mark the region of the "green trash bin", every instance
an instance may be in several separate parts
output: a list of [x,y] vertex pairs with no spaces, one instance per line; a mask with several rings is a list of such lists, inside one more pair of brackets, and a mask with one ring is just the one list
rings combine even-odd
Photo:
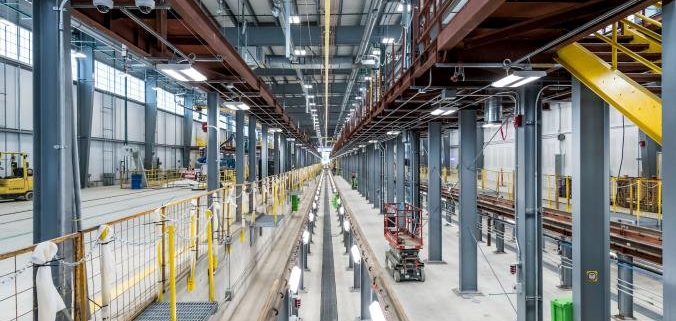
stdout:
[[294,195],[296,194],[292,195],[291,194],[292,211],[298,211],[300,203],[300,199],[299,195]]
[[573,321],[573,305],[572,298],[568,297],[566,298],[559,298],[551,300],[551,321]]

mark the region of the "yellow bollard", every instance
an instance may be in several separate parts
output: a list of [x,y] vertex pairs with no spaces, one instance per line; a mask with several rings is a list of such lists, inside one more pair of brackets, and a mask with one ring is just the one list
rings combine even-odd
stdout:
[[169,280],[170,302],[170,321],[177,321],[177,313],[176,306],[177,302],[176,293],[176,279],[175,252],[175,227],[173,222],[167,226],[168,236],[168,243],[169,265]]
[[[160,241],[157,245],[157,253],[158,271],[162,271],[163,267],[163,260],[162,241]],[[163,302],[163,295],[164,291],[163,280],[160,280],[160,284],[159,288],[157,301],[159,302]]]
[[484,190],[485,190],[486,176],[486,171],[487,170],[483,169],[481,171],[481,189]]
[[206,231],[207,233],[208,268],[209,292],[209,299],[211,302],[215,302],[215,286],[214,279],[215,259],[213,251],[212,228],[212,213],[211,209],[206,211],[207,221]]
[[641,208],[641,188],[642,182],[640,178],[638,178],[637,181],[637,200],[636,205],[637,203],[636,214],[636,224],[639,225],[640,225]]
[[615,213],[617,212],[616,207],[617,209],[617,178],[613,177],[611,177],[611,190],[613,205],[613,212]]
[[[197,244],[198,240],[196,238],[196,219],[195,212],[191,210],[189,221],[189,247],[197,249]],[[188,292],[193,292],[195,285],[195,272],[196,258],[193,256],[190,261],[190,270],[187,278],[186,287]]]
[[566,176],[566,211],[570,212],[571,208],[570,207],[570,176]]
[[660,179],[657,184],[658,192],[657,190],[658,195],[657,198],[658,198],[657,202],[659,203],[657,205],[658,209],[658,220],[660,223],[661,226],[662,216],[662,182]]

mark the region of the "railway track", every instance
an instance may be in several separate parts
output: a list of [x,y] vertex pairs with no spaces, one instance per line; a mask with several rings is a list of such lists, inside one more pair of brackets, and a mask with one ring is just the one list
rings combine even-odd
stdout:
[[[658,230],[610,220],[610,244],[611,250],[647,261],[643,266],[652,270],[662,265],[662,232]],[[572,238],[572,217],[571,213],[555,209],[544,207],[543,218],[543,228],[546,235],[552,238],[570,242]],[[496,214],[505,219],[515,220],[514,201],[480,193],[477,200],[477,205],[482,215],[491,217]],[[458,199],[458,190],[443,189],[442,196],[447,199]],[[421,191],[427,192],[427,185],[423,182],[420,186]]]

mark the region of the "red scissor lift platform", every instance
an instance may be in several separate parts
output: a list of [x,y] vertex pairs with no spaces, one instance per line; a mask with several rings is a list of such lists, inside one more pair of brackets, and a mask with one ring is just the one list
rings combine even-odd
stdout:
[[417,280],[421,282],[425,280],[424,268],[424,264],[419,257],[419,252],[423,245],[422,224],[422,211],[407,203],[385,203],[384,235],[391,248],[386,252],[386,267],[397,283],[403,280]]

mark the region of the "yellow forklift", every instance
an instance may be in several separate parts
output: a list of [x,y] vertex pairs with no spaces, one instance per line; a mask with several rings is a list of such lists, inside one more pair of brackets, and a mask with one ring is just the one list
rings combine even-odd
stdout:
[[0,199],[12,199],[17,200],[22,199],[28,201],[33,200],[33,170],[28,167],[27,153],[19,152],[0,152]]

